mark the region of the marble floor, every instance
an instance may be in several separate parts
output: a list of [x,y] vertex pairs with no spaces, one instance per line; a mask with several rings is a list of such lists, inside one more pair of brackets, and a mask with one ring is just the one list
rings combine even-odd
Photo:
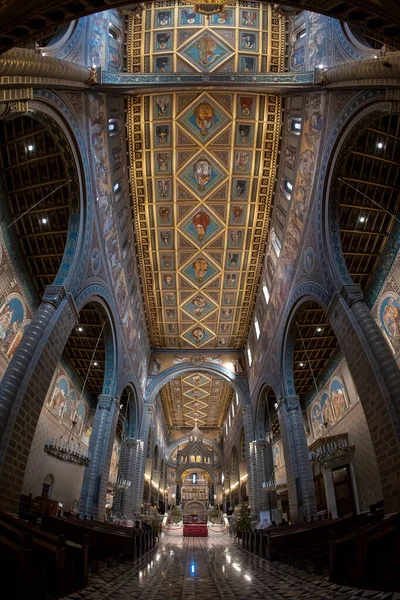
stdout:
[[127,562],[90,576],[89,586],[84,590],[70,595],[67,599],[108,600],[167,600],[244,599],[257,600],[261,599],[276,600],[301,598],[309,600],[363,598],[375,599],[400,600],[400,594],[384,593],[352,589],[347,587],[330,584],[326,578],[313,575],[284,564],[267,562],[244,550],[227,533],[219,533],[206,538],[188,538],[163,534],[156,548],[133,563]]

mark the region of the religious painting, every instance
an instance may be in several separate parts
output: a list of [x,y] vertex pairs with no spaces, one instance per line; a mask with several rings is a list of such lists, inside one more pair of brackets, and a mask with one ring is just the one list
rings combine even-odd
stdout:
[[228,8],[224,8],[220,13],[215,14],[211,16],[211,24],[214,26],[226,26],[231,27],[235,25],[235,15],[234,10]]
[[296,157],[296,150],[286,145],[285,146],[283,150],[283,156],[284,160],[289,166],[293,168],[294,166],[295,161]]
[[190,41],[180,52],[189,62],[200,70],[209,72],[213,70],[232,54],[232,51],[226,46],[222,42],[219,38],[215,36],[209,31],[205,31]]
[[336,421],[342,417],[346,411],[349,405],[347,397],[342,383],[338,378],[334,378],[330,385],[330,397],[332,405],[334,416]]
[[83,432],[86,414],[86,410],[85,405],[83,401],[80,401],[77,408],[76,413],[76,423],[75,430],[77,437],[81,437]]
[[305,250],[304,255],[304,267],[307,274],[310,275],[312,272],[314,268],[315,262],[315,253],[313,247],[309,247]]
[[112,48],[108,48],[108,67],[117,71],[120,71],[122,66],[122,58],[121,53],[117,50]]
[[392,291],[383,296],[379,303],[378,312],[380,326],[384,333],[395,355],[400,351],[400,297]]
[[212,213],[205,208],[202,208],[193,213],[180,225],[180,229],[198,245],[202,246],[207,243],[217,234],[223,229],[223,225],[212,215]]
[[239,58],[239,72],[244,73],[257,73],[258,71],[258,57],[244,55],[240,55]]
[[194,400],[199,400],[209,395],[206,391],[199,389],[193,389],[184,393],[184,395],[193,399]]
[[310,13],[310,23],[308,39],[308,62],[307,69],[312,70],[320,64],[327,64],[328,47],[327,19],[324,15]]
[[187,164],[183,171],[181,171],[178,177],[195,192],[198,196],[202,197],[208,194],[226,177],[220,168],[215,163],[211,156],[205,153],[203,153],[195,159]]
[[228,248],[242,248],[243,246],[245,236],[245,232],[244,230],[236,229],[229,229],[228,232]]
[[176,287],[175,278],[175,273],[171,272],[173,273],[166,273],[162,275],[161,280],[161,284],[163,289],[170,289]]
[[224,287],[229,288],[235,289],[238,287],[239,277],[240,273],[226,273],[224,279]]
[[161,32],[156,32],[154,35],[154,43],[153,48],[154,52],[161,52],[171,50],[173,46],[173,34],[169,31],[163,31]]
[[93,274],[96,275],[99,273],[101,266],[101,256],[99,248],[96,247],[92,249],[91,258],[91,266]]
[[54,390],[51,396],[47,398],[46,404],[46,408],[59,420],[60,420],[68,397],[69,387],[68,381],[65,377],[61,377],[57,382],[55,386]]
[[161,28],[169,28],[173,26],[173,11],[169,10],[156,10],[154,14],[154,29]]
[[164,311],[164,320],[169,321],[176,321],[177,319],[177,310],[172,308],[166,308]]
[[233,318],[233,314],[234,312],[232,308],[222,308],[221,311],[221,320],[226,321],[231,321]]
[[236,298],[236,293],[232,291],[224,291],[222,294],[222,305],[228,305],[232,306],[235,304]]
[[258,44],[259,38],[258,34],[251,32],[244,31],[240,31],[239,36],[239,46],[240,50],[251,52],[258,52]]
[[304,45],[293,52],[290,58],[290,64],[291,70],[298,70],[303,69],[305,56],[305,52]]
[[253,133],[254,129],[253,124],[245,123],[238,123],[236,127],[236,145],[241,146],[245,146],[247,147],[252,145],[253,141]]
[[172,100],[171,96],[167,95],[161,96],[153,96],[153,118],[155,119],[170,118],[171,116]]
[[240,268],[242,253],[234,252],[229,252],[227,253],[226,262],[226,269],[240,269]]
[[155,194],[157,202],[162,200],[167,201],[172,199],[172,179],[155,179]]
[[200,320],[207,316],[215,310],[217,309],[217,305],[208,298],[201,293],[197,293],[197,294],[187,301],[182,305],[183,310],[184,310],[193,317]]
[[259,28],[259,11],[246,9],[240,9],[240,27],[250,28],[257,29]]
[[170,152],[156,152],[154,161],[156,174],[171,174],[172,164],[172,158]]
[[115,481],[117,479],[118,473],[118,469],[120,454],[120,446],[117,441],[114,441],[110,465],[110,472],[109,476],[111,480]]
[[206,384],[210,382],[210,379],[203,374],[199,373],[195,373],[190,375],[184,379],[184,382],[190,385],[195,387],[199,387]]
[[160,256],[160,262],[161,270],[168,270],[175,269],[175,257],[173,253],[169,253],[163,254],[163,252]]
[[68,428],[72,428],[72,424],[76,417],[76,413],[78,401],[76,392],[73,390],[69,392],[69,393],[64,410],[62,417],[62,421],[64,425]]
[[200,100],[197,104],[193,106],[180,118],[179,123],[186,128],[202,143],[203,143],[221,130],[222,127],[229,123],[229,118],[212,99],[205,95]]
[[157,221],[158,225],[164,226],[165,225],[172,225],[173,223],[173,209],[172,205],[163,205],[156,208],[157,216]]
[[164,362],[159,356],[155,356],[153,355],[150,362],[149,367],[149,375],[153,376],[158,375]]
[[122,167],[123,163],[123,152],[121,146],[116,146],[118,147],[113,148],[111,153],[112,157],[112,161],[113,169],[114,172],[118,170]]
[[213,338],[214,334],[207,329],[202,325],[196,325],[192,327],[184,333],[182,334],[182,338],[189,342],[193,346],[197,347],[201,347]]
[[22,338],[25,325],[27,324],[25,303],[21,295],[17,293],[12,293],[0,304],[0,348],[7,357],[11,359],[15,352]]
[[162,248],[167,248],[172,249],[174,245],[174,231],[172,230],[160,230],[159,232],[158,230],[159,247]]
[[335,376],[330,383],[327,391],[323,391],[319,399],[318,397],[312,402],[310,410],[311,423],[315,437],[326,435],[329,433],[329,427],[332,427],[345,413],[349,405],[347,397],[342,382]]
[[205,284],[212,278],[217,274],[217,270],[207,257],[200,254],[195,257],[181,272],[192,282],[197,286],[201,287]]
[[155,73],[171,73],[172,69],[172,55],[166,55],[164,56],[155,56],[154,59],[154,65],[153,69]]
[[235,200],[239,199],[246,200],[248,195],[249,190],[249,186],[250,180],[248,179],[244,179],[232,178],[232,198]]
[[162,146],[166,147],[171,145],[171,129],[170,124],[158,124],[154,126],[154,146]]
[[254,96],[244,96],[240,95],[238,98],[238,102],[237,113],[240,118],[247,118],[252,119],[255,117],[256,97]]
[[243,359],[239,357],[240,358],[232,358],[233,369],[235,373],[241,375],[245,375],[246,373],[245,363],[244,363]]
[[243,225],[245,224],[246,216],[246,212],[247,208],[246,205],[234,204],[232,204],[230,210],[230,217],[229,224],[238,226],[239,225]]
[[187,7],[179,10],[179,26],[196,26],[204,24],[204,16],[196,12],[193,7]]
[[177,301],[176,294],[173,290],[168,292],[163,292],[163,301],[164,305],[169,306],[176,306]]
[[252,163],[252,152],[245,150],[235,151],[234,170],[235,173],[244,173],[249,174],[251,169]]
[[231,329],[232,325],[231,323],[220,323],[219,328],[219,333],[223,335],[228,335],[231,333]]

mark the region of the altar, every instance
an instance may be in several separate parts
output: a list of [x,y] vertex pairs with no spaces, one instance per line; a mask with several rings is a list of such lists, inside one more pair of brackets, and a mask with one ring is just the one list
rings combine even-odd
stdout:
[[183,515],[183,537],[208,537],[207,515],[200,515],[192,514],[190,515]]

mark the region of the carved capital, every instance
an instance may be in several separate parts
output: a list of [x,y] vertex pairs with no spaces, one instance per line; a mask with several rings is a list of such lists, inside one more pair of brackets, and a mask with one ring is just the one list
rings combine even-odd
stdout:
[[49,285],[45,287],[45,292],[43,296],[43,301],[52,304],[57,309],[66,296],[66,291],[64,286],[60,285]]
[[358,284],[344,284],[341,290],[341,294],[344,299],[350,308],[355,302],[364,302],[364,295],[361,286]]
[[298,395],[290,395],[285,398],[284,401],[287,411],[288,412],[294,411],[301,410],[300,404],[299,397]]
[[117,407],[118,401],[118,400],[107,395],[102,394],[98,396],[98,400],[97,409],[100,410],[105,410],[110,411],[114,403]]

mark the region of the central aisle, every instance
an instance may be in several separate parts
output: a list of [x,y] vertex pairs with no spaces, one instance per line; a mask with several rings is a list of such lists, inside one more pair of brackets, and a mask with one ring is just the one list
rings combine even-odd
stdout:
[[312,600],[318,600],[327,598],[344,599],[366,597],[370,599],[381,598],[389,599],[400,598],[400,595],[365,592],[331,584],[324,578],[278,563],[270,563],[245,551],[228,534],[214,534],[207,538],[186,538],[163,534],[160,542],[155,549],[134,563],[127,562],[90,577],[89,587],[79,593],[67,597],[70,598],[84,598],[90,600],[129,600],[133,599],[150,600],[167,600],[244,599],[256,600],[263,599],[274,600],[302,598]]

